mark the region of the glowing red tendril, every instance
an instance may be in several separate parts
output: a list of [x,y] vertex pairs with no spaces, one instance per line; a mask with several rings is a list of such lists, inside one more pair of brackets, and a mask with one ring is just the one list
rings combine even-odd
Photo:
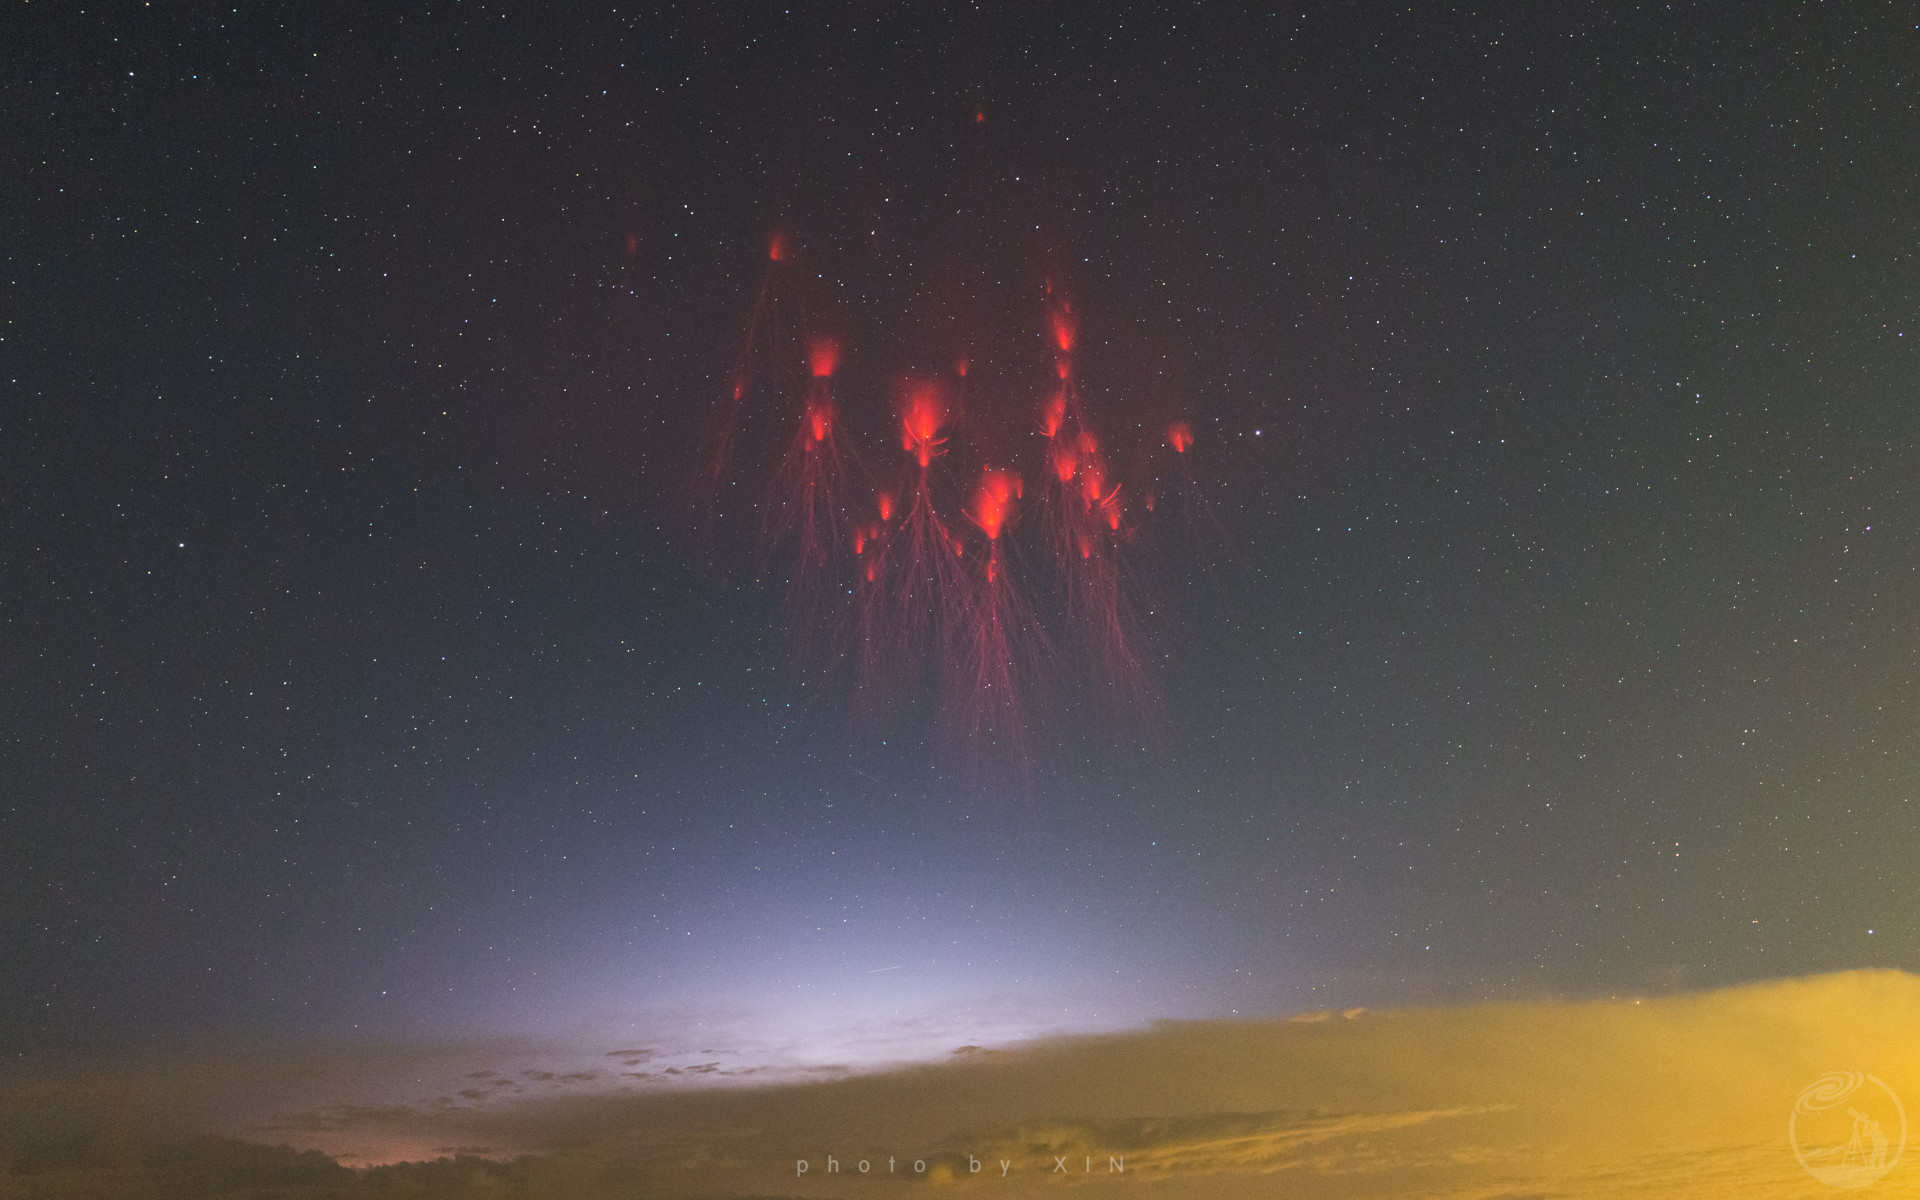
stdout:
[[1066,405],[1066,395],[1064,389],[1051,394],[1042,402],[1040,416],[1040,430],[1045,437],[1052,438],[1056,436],[1064,420]]
[[1073,351],[1076,334],[1076,327],[1072,315],[1063,308],[1055,308],[1049,312],[1049,319],[1054,341],[1058,350],[1064,354]]
[[831,338],[817,338],[809,345],[809,362],[812,375],[816,378],[827,378],[832,376],[837,368],[841,349],[839,342]]
[[1104,474],[1104,468],[1096,462],[1088,462],[1081,470],[1081,485],[1082,497],[1090,507],[1102,504],[1106,492]]
[[817,443],[825,440],[831,431],[834,415],[834,410],[831,402],[817,401],[808,405],[806,416],[809,431],[813,441]]
[[[1130,422],[1101,427],[1117,438],[1109,446],[1090,432],[1092,408],[1076,384],[1079,312],[1050,278],[1025,327],[1040,332],[1045,346],[1027,342],[1034,381],[1025,456],[994,461],[1023,463],[1042,489],[1033,513],[1022,511],[1024,479],[1014,466],[952,470],[955,460],[1016,452],[1014,436],[988,437],[987,418],[999,415],[996,370],[985,394],[971,377],[972,358],[949,341],[945,364],[901,379],[890,397],[903,450],[921,469],[869,474],[855,441],[865,421],[839,426],[840,403],[859,405],[838,377],[853,326],[808,324],[809,305],[793,289],[815,286],[786,266],[799,249],[785,228],[768,234],[768,259],[740,357],[723,377],[733,401],[717,405],[723,420],[708,486],[721,487],[734,467],[736,429],[759,419],[770,405],[803,418],[760,503],[762,553],[789,555],[796,629],[837,626],[831,650],[856,654],[861,688],[909,688],[928,663],[938,665],[943,724],[974,744],[1019,747],[1026,692],[1049,665],[1056,632],[1122,707],[1149,700],[1126,597],[1131,559],[1149,544],[1136,530],[1159,506],[1142,473]],[[1150,485],[1169,490],[1169,506],[1205,513],[1187,461]],[[1045,550],[1057,599],[1032,609],[1026,588],[1041,580],[1033,550]],[[1189,417],[1162,426],[1165,443],[1183,457],[1195,443]],[[1122,499],[1121,475],[1142,482],[1141,499],[1130,511]],[[1044,379],[1048,359],[1059,378]]]
[[909,383],[901,405],[902,448],[913,454],[920,467],[928,467],[933,457],[943,454],[945,441],[940,432],[947,419],[947,405],[938,383],[923,380]]
[[998,538],[1012,512],[1015,500],[1021,495],[1023,488],[1019,476],[1012,471],[1001,469],[987,469],[975,489],[970,516],[991,541]]

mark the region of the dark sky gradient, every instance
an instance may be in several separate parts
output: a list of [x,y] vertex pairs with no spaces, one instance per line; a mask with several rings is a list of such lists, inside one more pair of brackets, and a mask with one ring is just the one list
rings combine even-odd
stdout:
[[[1015,5],[945,17],[879,4],[824,11],[724,5],[570,15],[469,5],[337,13],[35,6],[5,15],[0,377],[0,1048],[18,1052],[200,1036],[551,1030],[695,1009],[792,1023],[949,1021],[984,1036],[1296,1006],[1688,986],[1857,966],[1918,966],[1916,688],[1920,35],[1905,5],[1573,6],[1488,13],[1356,3],[1254,18],[1214,8]],[[704,540],[685,514],[699,423],[723,390],[774,228],[791,229],[850,333],[847,393],[883,413],[882,380],[947,354],[942,331],[967,329],[1015,376],[1050,272],[1080,298],[1088,395],[1121,438],[1149,447],[1170,415],[1195,422],[1194,466],[1236,549],[1216,556],[1164,528],[1138,554],[1154,610],[1159,713],[1115,731],[1069,695],[1038,731],[1024,781],[956,764],[918,707],[863,721],[843,680],[794,669],[777,567],[758,579],[743,520]]]

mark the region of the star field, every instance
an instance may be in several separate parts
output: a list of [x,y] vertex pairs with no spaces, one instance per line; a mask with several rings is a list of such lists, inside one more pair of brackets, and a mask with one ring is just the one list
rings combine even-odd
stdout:
[[[1351,4],[1256,16],[1177,6],[923,11],[730,6],[545,13],[460,4],[365,15],[29,6],[8,16],[0,563],[0,1045],[15,1053],[152,1038],[549,1029],[666,1010],[905,1022],[965,1011],[982,1035],[1317,1006],[1671,988],[1915,961],[1917,592],[1915,25],[1894,5],[1739,11],[1585,5],[1521,16]],[[1194,467],[1231,547],[1216,555],[1167,535],[1140,556],[1158,708],[1137,726],[1110,728],[1079,700],[1056,705],[1018,782],[954,770],[922,701],[866,720],[843,678],[795,661],[781,567],[757,563],[742,525],[701,531],[686,502],[702,418],[722,392],[775,226],[804,239],[816,285],[852,329],[849,394],[917,361],[925,329],[970,319],[1003,345],[1042,319],[1003,302],[1045,271],[1071,280],[1083,313],[1083,384],[1123,441],[1190,419]]]

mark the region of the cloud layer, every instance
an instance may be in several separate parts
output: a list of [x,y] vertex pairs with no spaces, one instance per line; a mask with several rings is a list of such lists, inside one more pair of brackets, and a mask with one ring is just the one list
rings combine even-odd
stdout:
[[[510,1062],[528,1049],[503,1043],[465,1046],[464,1088],[403,1098],[395,1081],[451,1075],[454,1047],[337,1048],[332,1054],[221,1050],[185,1060],[87,1064],[8,1078],[0,1196],[133,1195],[266,1195],[794,1197],[871,1196],[930,1186],[1011,1197],[1066,1186],[1085,1196],[1143,1183],[1165,1197],[1604,1196],[1799,1196],[1824,1191],[1799,1164],[1788,1131],[1797,1096],[1838,1070],[1882,1080],[1886,1095],[1920,1097],[1920,977],[1894,972],[1859,972],[1654,999],[1319,1014],[1288,1021],[1169,1023],[1138,1033],[1057,1039],[1006,1050],[965,1048],[943,1063],[809,1083],[621,1092],[631,1073],[662,1069],[645,1046],[598,1049],[599,1067],[565,1071]],[[1912,1164],[1900,1160],[1905,1121],[1881,1099],[1880,1128],[1894,1161],[1879,1189],[1892,1196],[1920,1184]],[[351,1171],[313,1150],[370,1159],[441,1159]],[[1798,1134],[1813,1157],[1833,1154],[1804,1112]],[[191,1124],[236,1140],[183,1140]]]

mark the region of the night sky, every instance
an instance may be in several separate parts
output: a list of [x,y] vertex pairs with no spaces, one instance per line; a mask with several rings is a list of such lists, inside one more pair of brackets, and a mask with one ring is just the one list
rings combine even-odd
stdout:
[[[693,6],[565,12],[466,4],[328,9],[20,5],[1,19],[0,282],[0,1048],[13,1055],[206,1040],[543,1034],[710,1019],[797,1058],[946,1052],[961,1042],[1310,1007],[1666,990],[1920,960],[1917,440],[1920,30],[1903,4],[1412,9],[1360,2],[1271,13],[1184,6]],[[790,550],[755,551],[789,410],[749,403],[741,459],[717,480],[702,458],[764,282],[845,342],[838,388],[849,446],[894,472],[898,381],[973,355],[973,468],[996,456],[1039,481],[1049,283],[1076,311],[1075,377],[1125,479],[1124,579],[1152,697],[1118,704],[1069,637],[1027,682],[1019,737],[955,733],[935,664],[913,660],[878,704],[797,610]],[[1039,622],[1059,630],[1031,497],[1008,538]],[[1176,460],[1162,432],[1178,418],[1195,436]]]

